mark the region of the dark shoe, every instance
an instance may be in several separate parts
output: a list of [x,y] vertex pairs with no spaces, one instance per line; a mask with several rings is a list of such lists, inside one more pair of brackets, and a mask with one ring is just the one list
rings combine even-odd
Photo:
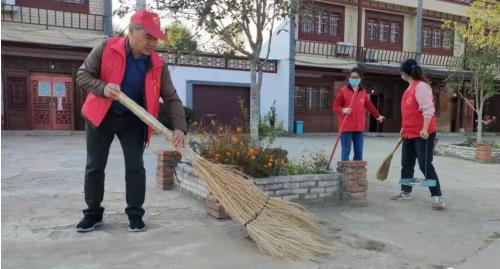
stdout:
[[131,232],[140,232],[145,230],[146,229],[145,224],[142,220],[142,217],[140,216],[134,215],[136,216],[129,216],[129,219],[130,223],[128,229]]
[[97,227],[101,225],[102,225],[102,216],[89,215],[85,215],[80,221],[77,225],[76,228],[77,232],[88,232],[93,230]]

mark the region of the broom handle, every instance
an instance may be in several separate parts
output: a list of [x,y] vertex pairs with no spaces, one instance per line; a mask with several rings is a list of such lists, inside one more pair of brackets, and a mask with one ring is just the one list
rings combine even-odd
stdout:
[[[339,131],[336,138],[331,154],[330,154],[327,166],[327,170],[331,169],[330,168],[331,162],[335,153],[340,137],[343,131],[344,126],[347,118],[350,114],[349,114],[345,116],[340,126]],[[353,101],[354,100],[359,90],[358,88],[358,91],[356,91],[352,97],[348,106],[348,108],[351,108]],[[352,111],[351,112],[352,114]]]
[[399,138],[396,143],[394,148],[390,154],[388,155],[393,155],[397,150],[401,144],[402,142],[402,137],[399,137]]
[[[146,124],[150,126],[153,130],[161,135],[168,143],[172,140],[173,132],[167,128],[153,116],[148,112],[144,108],[128,97],[125,93],[121,92],[117,100],[122,104],[140,119]],[[192,161],[198,158],[197,154],[188,146],[187,146],[182,149],[177,149],[186,160]]]

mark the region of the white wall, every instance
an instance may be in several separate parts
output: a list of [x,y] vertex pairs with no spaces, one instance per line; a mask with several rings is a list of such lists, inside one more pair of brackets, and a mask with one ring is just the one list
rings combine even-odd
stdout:
[[[261,114],[265,114],[274,101],[272,100],[276,100],[277,113],[279,118],[283,122],[285,130],[288,130],[289,108],[289,94],[290,72],[290,18],[287,18],[277,23],[273,32],[269,56],[269,59],[278,61],[277,70],[279,71],[273,76],[264,77],[261,93]],[[265,41],[261,55],[261,59],[267,55],[268,42]]]
[[[184,105],[187,105],[187,85],[189,81],[202,81],[228,83],[242,83],[250,85],[250,71],[241,71],[217,69],[177,66],[169,66],[173,83],[176,90]],[[261,95],[261,115],[264,115],[272,104],[273,100],[276,100],[277,113],[279,120],[283,121],[285,129],[288,125],[288,66],[283,67],[281,60],[278,66],[278,73],[264,73]],[[281,72],[282,70],[287,72]]]

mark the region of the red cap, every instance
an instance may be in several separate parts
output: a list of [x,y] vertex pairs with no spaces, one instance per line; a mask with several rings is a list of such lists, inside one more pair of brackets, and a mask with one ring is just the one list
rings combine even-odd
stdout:
[[159,16],[156,13],[147,11],[143,9],[142,9],[138,11],[131,17],[130,23],[141,25],[147,33],[159,39],[164,40],[166,39],[166,35],[164,33],[161,29]]

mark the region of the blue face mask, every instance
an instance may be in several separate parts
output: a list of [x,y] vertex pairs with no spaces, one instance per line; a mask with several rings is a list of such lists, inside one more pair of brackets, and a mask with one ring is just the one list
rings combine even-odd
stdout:
[[349,85],[350,83],[351,87],[356,88],[358,88],[361,82],[361,79],[349,79]]

